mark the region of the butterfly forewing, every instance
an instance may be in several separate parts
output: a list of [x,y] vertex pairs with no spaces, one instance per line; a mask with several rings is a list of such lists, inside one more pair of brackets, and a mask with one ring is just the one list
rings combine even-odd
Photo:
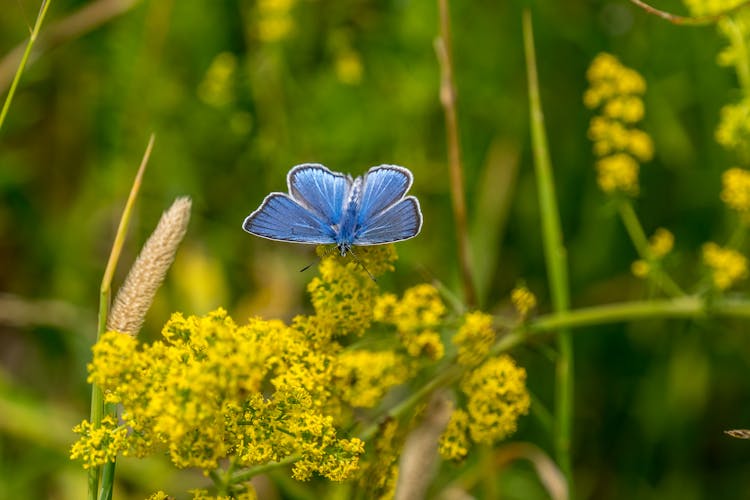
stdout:
[[402,167],[391,165],[381,165],[370,169],[364,179],[358,214],[358,222],[360,226],[366,224],[375,216],[403,198],[412,183],[412,176],[410,171]]
[[334,225],[340,223],[345,200],[347,196],[351,182],[351,178],[342,174],[333,172],[319,164],[305,164],[294,167],[288,174],[288,184],[290,195],[301,205],[312,212],[329,225]]
[[335,242],[335,233],[329,225],[314,213],[308,210],[284,193],[273,193],[267,196],[259,208],[245,219],[242,227],[249,233],[269,239],[310,244],[327,244]]
[[421,231],[422,217],[418,201],[413,195],[402,199],[387,209],[382,211],[365,222],[355,236],[352,244],[366,246],[394,242],[409,239],[417,235]]

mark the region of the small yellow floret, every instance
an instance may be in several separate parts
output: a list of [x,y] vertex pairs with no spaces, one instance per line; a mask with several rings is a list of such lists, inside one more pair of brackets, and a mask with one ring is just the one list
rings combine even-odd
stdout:
[[633,129],[629,131],[627,142],[627,145],[624,149],[643,163],[652,159],[654,152],[654,147],[651,137],[646,133],[637,129]]
[[482,312],[473,312],[465,315],[464,322],[455,335],[453,339],[453,343],[458,346],[458,353],[457,360],[459,364],[466,366],[475,366],[481,363],[487,356],[495,340],[495,334],[492,316]]
[[653,257],[656,258],[661,258],[668,254],[672,249],[674,245],[674,237],[671,232],[664,228],[658,228],[649,240],[649,247]]
[[714,285],[720,290],[724,290],[730,287],[738,281],[747,277],[748,271],[747,259],[740,253],[732,249],[719,247],[716,243],[710,242],[703,245],[703,261],[712,271],[712,277]]
[[524,286],[518,286],[511,291],[511,301],[514,307],[521,317],[522,318],[526,318],[529,312],[536,307],[537,301],[535,296],[529,289]]
[[651,267],[647,261],[639,259],[635,261],[631,264],[631,271],[633,275],[639,278],[645,278],[649,274]]
[[723,188],[720,195],[722,201],[729,207],[739,212],[746,212],[750,211],[750,171],[735,167],[729,169],[722,174],[722,182]]
[[723,107],[720,112],[720,119],[715,134],[717,142],[728,149],[733,149],[745,146],[750,138],[750,99],[745,99],[733,104],[729,104]]
[[684,0],[685,5],[693,16],[709,16],[721,14],[737,6],[743,2],[743,0]]
[[372,407],[379,403],[384,394],[394,386],[404,383],[409,377],[411,370],[403,357],[391,351],[376,352],[361,350],[344,351],[337,357],[334,372],[334,380],[338,389],[342,391],[342,398],[355,407]]
[[467,455],[470,445],[468,434],[469,415],[463,410],[457,408],[452,414],[448,424],[439,441],[439,454],[446,460],[461,460]]
[[596,164],[597,172],[597,181],[599,186],[604,192],[609,194],[618,191],[628,194],[636,194],[639,189],[638,181],[639,165],[631,156],[620,153],[600,159]]
[[335,69],[337,78],[343,83],[349,85],[356,85],[362,81],[363,67],[361,59],[358,53],[350,49],[343,51],[337,55],[335,63]]
[[401,340],[408,353],[413,357],[422,356],[432,360],[440,359],[444,353],[444,347],[437,329],[446,313],[446,309],[436,288],[429,284],[421,284],[406,290],[401,300],[392,294],[383,294],[377,298],[373,310],[374,319],[380,322],[393,324],[398,331]]

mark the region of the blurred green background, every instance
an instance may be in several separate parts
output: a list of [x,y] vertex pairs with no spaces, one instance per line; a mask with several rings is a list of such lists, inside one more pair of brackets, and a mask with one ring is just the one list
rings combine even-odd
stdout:
[[[157,137],[115,283],[116,287],[162,212],[179,194],[193,197],[191,228],[143,329],[145,339],[154,338],[172,310],[199,315],[222,305],[239,321],[256,314],[288,319],[308,307],[303,287],[315,271],[297,272],[315,258],[312,248],[261,240],[242,232],[240,224],[269,191],[285,190],[285,172],[295,164],[314,161],[357,176],[376,163],[397,163],[412,169],[426,223],[420,237],[398,245],[400,261],[381,286],[394,292],[424,280],[438,279],[460,294],[450,202],[443,116],[439,100],[439,71],[433,48],[438,22],[435,2],[414,0],[98,1],[53,0],[38,45],[41,51],[25,71],[0,139],[0,498],[82,498],[86,474],[67,459],[72,425],[89,415],[85,367],[94,337],[99,285],[119,217],[150,133]],[[590,113],[581,103],[587,65],[599,51],[609,51],[643,74],[648,83],[644,128],[655,139],[656,159],[643,167],[637,209],[648,234],[661,225],[676,233],[676,250],[671,262],[678,283],[688,286],[699,276],[698,248],[707,239],[724,242],[733,223],[719,203],[720,173],[737,161],[715,145],[713,133],[721,106],[739,97],[734,74],[714,63],[723,42],[712,27],[675,27],[623,1],[453,1],[452,14],[460,126],[475,269],[483,308],[495,313],[507,307],[509,290],[521,279],[540,297],[542,313],[549,309],[528,129],[528,111],[520,13],[527,6],[533,13],[542,95],[569,259],[573,304],[581,306],[647,297],[650,289],[628,273],[636,256],[610,202],[597,190],[587,129]],[[723,429],[750,427],[749,327],[744,323],[667,321],[590,328],[576,333],[575,467],[578,493],[582,498],[750,498],[746,480],[750,471],[750,444],[724,436]],[[169,474],[163,464],[122,461],[117,472],[125,481],[117,498],[139,498],[161,487],[177,494],[206,481],[198,474]],[[3,98],[16,67],[6,56],[27,37],[40,5],[36,0],[4,0],[0,22],[0,88]],[[547,349],[536,343],[514,351],[519,363],[528,369],[530,391],[551,408],[554,370]],[[528,464],[517,464],[499,474],[504,498],[545,498]],[[531,441],[551,452],[551,440],[533,415],[522,420],[516,439]],[[685,13],[679,2],[659,2],[659,8]],[[481,487],[472,493],[490,499]]]

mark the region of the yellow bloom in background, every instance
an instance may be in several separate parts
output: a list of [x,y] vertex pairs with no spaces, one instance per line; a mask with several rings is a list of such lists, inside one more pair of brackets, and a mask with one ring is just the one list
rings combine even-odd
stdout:
[[637,277],[642,279],[648,276],[651,270],[651,266],[646,260],[638,259],[631,264],[631,271],[633,275]]
[[629,194],[633,194],[637,193],[639,189],[638,180],[639,164],[631,156],[624,154],[617,154],[600,159],[596,164],[597,174],[597,182],[600,188],[606,193],[613,193],[617,191]]
[[683,0],[683,2],[693,16],[705,16],[721,14],[743,3],[743,0]]
[[649,247],[653,257],[658,259],[663,257],[673,250],[674,242],[674,235],[668,230],[664,228],[658,228],[654,233],[649,240]]
[[639,278],[646,278],[651,272],[655,263],[667,255],[673,249],[674,243],[674,235],[668,230],[664,228],[658,228],[649,239],[649,253],[648,260],[638,259],[631,264],[631,271],[633,275]]
[[613,119],[620,120],[627,123],[634,123],[643,119],[645,111],[643,102],[640,98],[633,96],[623,95],[612,98],[604,106],[603,111],[603,115]]
[[295,27],[294,19],[291,12],[297,0],[259,0],[257,6],[257,16],[258,14],[257,28],[258,36],[261,41],[269,43],[281,41],[287,37]]
[[377,436],[371,446],[368,446],[368,452],[362,465],[359,482],[360,486],[369,494],[369,498],[384,499],[390,499],[394,497],[399,471],[399,460],[407,429],[400,429],[398,420],[388,418],[381,424]]
[[653,159],[654,147],[651,137],[646,133],[640,130],[634,129],[629,131],[628,137],[627,139],[628,143],[625,150],[631,154],[640,161],[644,162]]
[[518,286],[511,291],[511,302],[521,318],[526,318],[529,312],[536,307],[537,303],[536,297],[529,289],[524,286]]
[[466,366],[475,366],[481,363],[487,356],[495,340],[496,335],[493,326],[493,317],[483,312],[473,312],[465,315],[463,323],[453,338],[453,342],[458,348],[458,355],[457,360],[459,364]]
[[438,450],[441,456],[446,460],[461,460],[466,457],[471,446],[468,435],[469,415],[463,409],[456,409],[453,412],[446,428],[439,440],[438,446]]
[[623,65],[613,54],[601,53],[594,58],[587,71],[586,75],[590,85],[584,95],[584,102],[586,106],[592,109],[606,103],[611,100],[620,98],[624,96],[636,96],[644,94],[646,89],[646,82],[638,72]]
[[720,196],[721,200],[730,208],[740,212],[746,212],[750,211],[750,171],[735,167],[725,171],[722,176],[722,190]]
[[469,416],[469,435],[474,443],[491,444],[507,437],[516,431],[519,416],[527,414],[530,407],[530,397],[525,387],[526,371],[522,368],[517,366],[510,356],[502,355],[498,357],[490,359],[478,368],[466,375],[461,384],[461,389],[467,398],[466,409]]
[[747,259],[740,253],[735,250],[721,247],[715,243],[710,242],[703,245],[703,261],[712,271],[712,279],[715,286],[720,290],[726,290],[738,281],[747,277],[748,271]]
[[209,66],[203,79],[200,83],[197,90],[198,96],[205,103],[218,108],[231,104],[235,99],[233,82],[237,66],[237,59],[235,55],[229,52],[222,52],[215,57]]
[[587,135],[593,143],[593,151],[599,159],[596,164],[598,185],[607,195],[619,192],[635,196],[639,190],[638,181],[639,163],[651,160],[655,151],[651,137],[643,131],[633,126],[644,117],[645,111],[642,96],[646,89],[646,82],[638,72],[622,65],[616,57],[610,54],[602,53],[593,60],[587,72],[589,87],[584,94],[584,104],[591,109],[600,109],[600,115],[592,117]]
[[721,145],[730,150],[744,147],[745,149],[750,138],[750,99],[745,99],[737,103],[725,105],[721,110],[720,115],[720,120],[715,133],[716,140]]
[[336,57],[335,68],[337,78],[343,83],[349,85],[355,85],[361,82],[363,73],[363,67],[361,59],[359,55],[356,51],[349,49],[341,51]]

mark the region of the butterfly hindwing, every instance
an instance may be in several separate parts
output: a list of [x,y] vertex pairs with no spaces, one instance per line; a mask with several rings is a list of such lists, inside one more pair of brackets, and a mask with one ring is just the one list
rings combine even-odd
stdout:
[[422,224],[422,216],[418,200],[413,195],[402,199],[369,219],[362,225],[354,238],[353,244],[365,246],[394,242],[409,239],[415,236],[420,232]]
[[288,195],[281,193],[271,193],[264,200],[260,207],[246,218],[243,224],[243,229],[254,235],[274,240],[313,244],[327,244],[335,242],[335,233],[331,227],[316,214],[302,206]]
[[329,225],[334,225],[340,222],[345,201],[351,182],[351,178],[340,173],[334,173],[324,166],[319,164],[302,164],[291,169],[287,177],[290,196],[306,209],[312,212]]
[[412,184],[413,178],[411,172],[405,168],[393,165],[380,165],[369,170],[364,178],[357,220],[360,227],[368,223],[381,212],[402,199]]

